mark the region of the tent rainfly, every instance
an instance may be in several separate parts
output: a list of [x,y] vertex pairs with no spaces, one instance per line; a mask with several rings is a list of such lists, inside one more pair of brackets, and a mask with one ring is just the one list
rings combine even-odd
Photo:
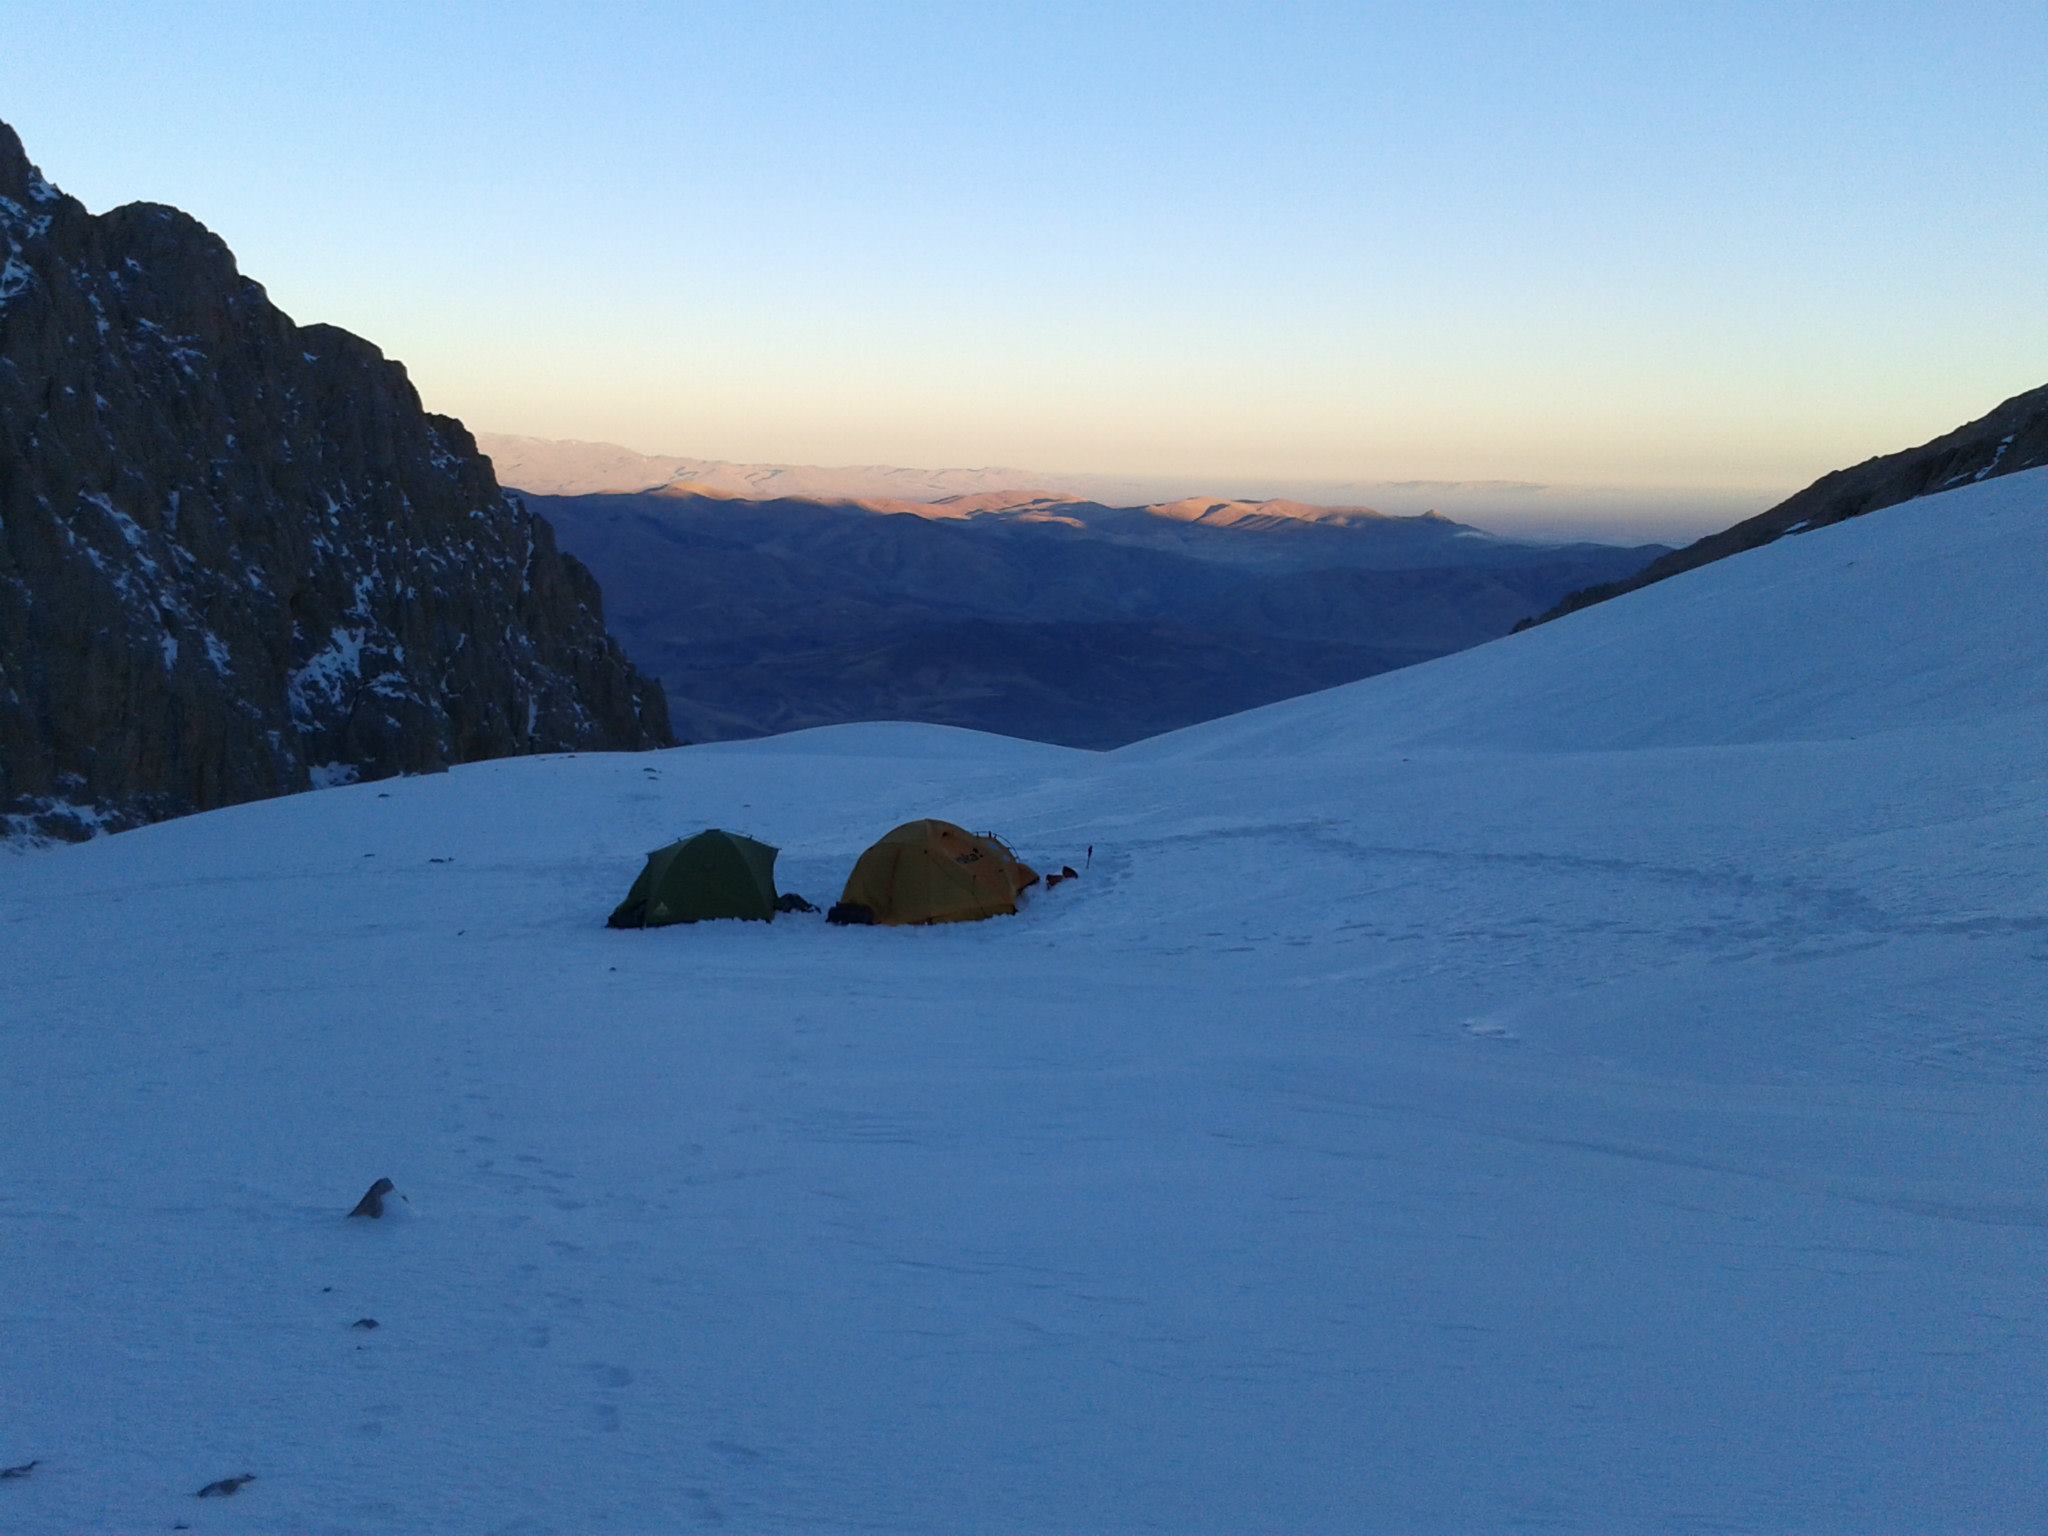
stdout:
[[624,899],[607,920],[610,927],[648,927],[726,918],[772,920],[776,911],[774,865],[779,849],[720,829],[708,829],[649,853],[645,866]]
[[878,925],[915,925],[975,920],[1017,912],[1017,896],[1039,877],[993,834],[975,835],[945,820],[921,819],[894,828],[862,854],[846,883],[842,904],[866,909]]

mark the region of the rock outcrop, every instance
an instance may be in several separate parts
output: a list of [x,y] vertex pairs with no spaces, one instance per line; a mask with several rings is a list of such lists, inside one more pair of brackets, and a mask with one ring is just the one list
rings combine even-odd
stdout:
[[1987,415],[1923,445],[1831,473],[1771,509],[1660,558],[1631,578],[1574,591],[1533,623],[1541,623],[1689,570],[1775,541],[1961,485],[2048,464],[2048,385],[2008,399]]
[[47,182],[0,123],[0,818],[0,830],[67,836],[338,782],[527,752],[648,747],[670,740],[664,700],[606,636],[596,581],[556,547],[550,527],[502,489],[461,423],[425,412],[403,369],[361,338],[325,325],[296,326],[236,266],[224,242],[176,208],[134,203],[96,217]]

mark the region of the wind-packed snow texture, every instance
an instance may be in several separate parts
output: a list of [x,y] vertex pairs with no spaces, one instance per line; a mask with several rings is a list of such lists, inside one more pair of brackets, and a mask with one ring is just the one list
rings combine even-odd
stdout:
[[[0,1489],[6,1531],[836,1531],[2021,1530],[2048,1510],[2048,1022],[2048,658],[2038,600],[2048,556],[2048,472],[2035,470],[1795,537],[1482,649],[1100,756],[919,727],[856,727],[672,754],[518,760],[253,804],[0,864],[0,1464],[40,1463]],[[938,930],[831,929],[815,918],[619,933],[601,926],[650,846],[710,823],[779,843],[781,885],[827,902],[866,840],[928,812],[1001,831],[1037,864],[1094,864],[1011,919]],[[411,1199],[403,1224],[342,1218],[380,1174]],[[234,1497],[194,1501],[200,1486],[248,1472]]]

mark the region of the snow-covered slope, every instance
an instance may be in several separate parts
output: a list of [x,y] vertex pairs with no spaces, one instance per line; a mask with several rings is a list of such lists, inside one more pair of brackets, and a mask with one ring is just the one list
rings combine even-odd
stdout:
[[[2048,473],[2031,471],[1795,538],[1463,655],[1100,756],[914,727],[862,727],[667,755],[522,760],[242,807],[0,864],[0,1403],[0,1466],[41,1463],[0,1488],[0,1528],[107,1529],[1127,1531],[2026,1529],[2045,1505],[2048,1023],[2048,663],[2029,575],[2048,567]],[[872,835],[924,812],[1000,829],[1037,863],[1093,865],[1013,918],[954,930],[836,930],[815,919],[618,934],[600,925],[650,845],[708,822],[780,843],[782,884],[824,901]],[[379,1174],[411,1197],[403,1225],[341,1218]],[[194,1501],[202,1484],[248,1471],[233,1499]]]
[[2004,714],[2048,702],[2048,656],[2039,609],[2048,471],[2029,471],[2012,484],[1926,498],[1893,516],[1841,525],[1799,538],[1780,558],[1758,557],[1632,598],[1625,616],[1607,622],[1549,626],[1425,666],[1248,713],[1141,744],[1133,754],[1155,758],[1214,753],[1265,756],[1425,745],[1510,750],[1665,747],[1833,738]]

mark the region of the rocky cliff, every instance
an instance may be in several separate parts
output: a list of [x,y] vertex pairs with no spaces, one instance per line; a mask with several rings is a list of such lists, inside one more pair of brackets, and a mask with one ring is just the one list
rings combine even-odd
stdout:
[[1631,578],[1575,591],[1532,623],[1547,621],[1682,572],[1796,534],[1972,482],[2048,464],[2048,385],[2008,399],[1987,415],[1923,445],[1831,473],[1772,509],[1661,557]]
[[364,340],[329,326],[297,326],[242,275],[223,241],[178,209],[135,203],[96,217],[47,182],[0,123],[0,817],[0,831],[72,835],[306,788],[509,754],[662,745],[670,738],[662,693],[635,673],[606,634],[595,580],[556,547],[549,527],[501,489],[461,423],[425,412],[403,369]]

